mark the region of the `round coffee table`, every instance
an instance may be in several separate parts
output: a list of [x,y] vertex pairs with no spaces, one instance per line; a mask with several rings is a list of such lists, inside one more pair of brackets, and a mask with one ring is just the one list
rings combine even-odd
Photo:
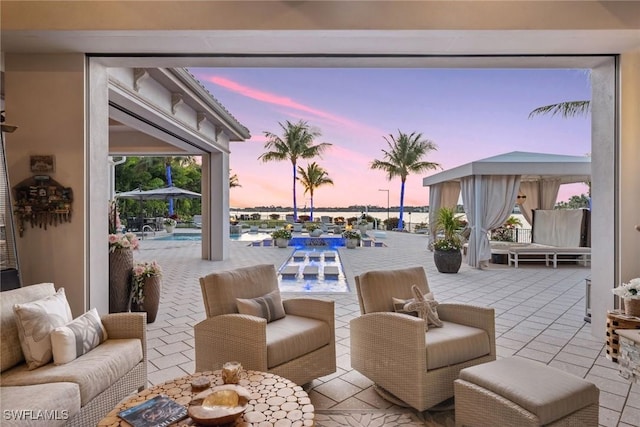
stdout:
[[[314,425],[314,408],[306,392],[299,386],[285,378],[269,373],[247,370],[243,370],[240,374],[239,385],[247,389],[250,393],[250,399],[247,409],[232,425],[246,427],[298,427]],[[130,425],[118,417],[118,413],[123,410],[137,405],[160,394],[164,394],[188,408],[191,400],[202,391],[192,391],[191,386],[192,381],[199,377],[208,377],[212,386],[223,384],[221,370],[201,372],[171,380],[144,390],[118,404],[110,413],[98,423],[98,427],[125,427]],[[182,426],[198,425],[188,417],[177,423],[171,425]]]

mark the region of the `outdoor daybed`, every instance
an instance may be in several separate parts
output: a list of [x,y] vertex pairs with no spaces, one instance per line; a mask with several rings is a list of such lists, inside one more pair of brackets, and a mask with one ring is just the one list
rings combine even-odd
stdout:
[[573,210],[533,210],[532,243],[528,245],[514,245],[508,247],[508,264],[518,268],[519,263],[528,261],[539,262],[543,260],[548,267],[551,263],[556,269],[558,262],[580,262],[586,266],[591,260],[590,235],[589,231],[590,223],[590,211],[583,209]]
[[[65,311],[71,316],[63,289],[56,291],[52,283],[42,283],[0,293],[0,333],[1,345],[0,406],[3,412],[3,424],[21,426],[93,426],[120,401],[129,394],[145,387],[147,379],[146,332],[146,313],[126,313],[108,314],[99,319],[94,309],[70,323],[63,323],[56,333],[62,330],[69,333],[68,346],[58,345],[53,353],[55,358],[59,353],[65,356],[56,359],[57,365],[51,359],[51,335],[49,326],[55,327],[59,325],[58,320],[64,320]],[[26,362],[19,335],[19,329],[23,331],[23,339],[31,345]],[[17,305],[20,311],[20,319],[13,307]],[[48,339],[49,351],[42,347]],[[87,341],[92,341],[92,345],[86,346]]]

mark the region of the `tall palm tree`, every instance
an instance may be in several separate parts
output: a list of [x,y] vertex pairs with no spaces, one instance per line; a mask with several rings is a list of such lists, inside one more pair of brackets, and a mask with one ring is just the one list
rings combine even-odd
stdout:
[[296,179],[301,182],[305,189],[305,194],[308,192],[310,196],[310,221],[313,221],[314,197],[314,190],[320,186],[329,184],[333,186],[333,182],[325,170],[314,162],[308,164],[306,170],[299,166],[297,169],[300,176]]
[[371,164],[371,168],[386,171],[388,180],[390,180],[395,177],[400,177],[401,181],[400,208],[398,229],[403,229],[403,209],[405,186],[407,176],[411,173],[417,173],[429,170],[434,170],[441,167],[438,163],[423,161],[422,158],[427,155],[430,151],[437,150],[437,146],[431,141],[427,139],[423,139],[422,134],[414,132],[408,134],[398,131],[397,137],[390,134],[389,137],[383,137],[389,146],[388,150],[382,149],[384,160],[374,160]]
[[237,174],[231,174],[229,178],[229,186],[230,188],[241,187]]
[[543,115],[550,114],[552,117],[558,114],[565,118],[580,116],[587,116],[590,111],[590,101],[586,100],[584,101],[570,101],[539,107],[530,112],[529,118],[539,115]]
[[263,132],[267,139],[264,148],[268,151],[257,157],[264,162],[290,160],[293,172],[293,199],[294,221],[297,221],[296,188],[296,183],[297,163],[298,159],[309,159],[320,155],[332,144],[328,143],[321,143],[313,145],[315,139],[321,135],[319,130],[310,128],[307,122],[301,120],[296,123],[292,123],[288,121],[279,124],[283,131],[282,137],[267,131]]

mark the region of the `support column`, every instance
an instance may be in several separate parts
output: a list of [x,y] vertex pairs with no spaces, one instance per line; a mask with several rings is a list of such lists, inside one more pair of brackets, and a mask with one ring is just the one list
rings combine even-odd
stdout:
[[209,260],[224,260],[229,258],[229,153],[215,152],[202,156],[202,212],[203,216],[202,257]]

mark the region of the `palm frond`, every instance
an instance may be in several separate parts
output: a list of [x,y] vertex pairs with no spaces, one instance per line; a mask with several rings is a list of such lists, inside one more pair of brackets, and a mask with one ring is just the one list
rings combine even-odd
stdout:
[[540,115],[552,115],[550,116],[560,115],[565,118],[580,116],[587,116],[591,109],[590,101],[570,101],[553,104],[537,108],[530,112],[529,118]]

